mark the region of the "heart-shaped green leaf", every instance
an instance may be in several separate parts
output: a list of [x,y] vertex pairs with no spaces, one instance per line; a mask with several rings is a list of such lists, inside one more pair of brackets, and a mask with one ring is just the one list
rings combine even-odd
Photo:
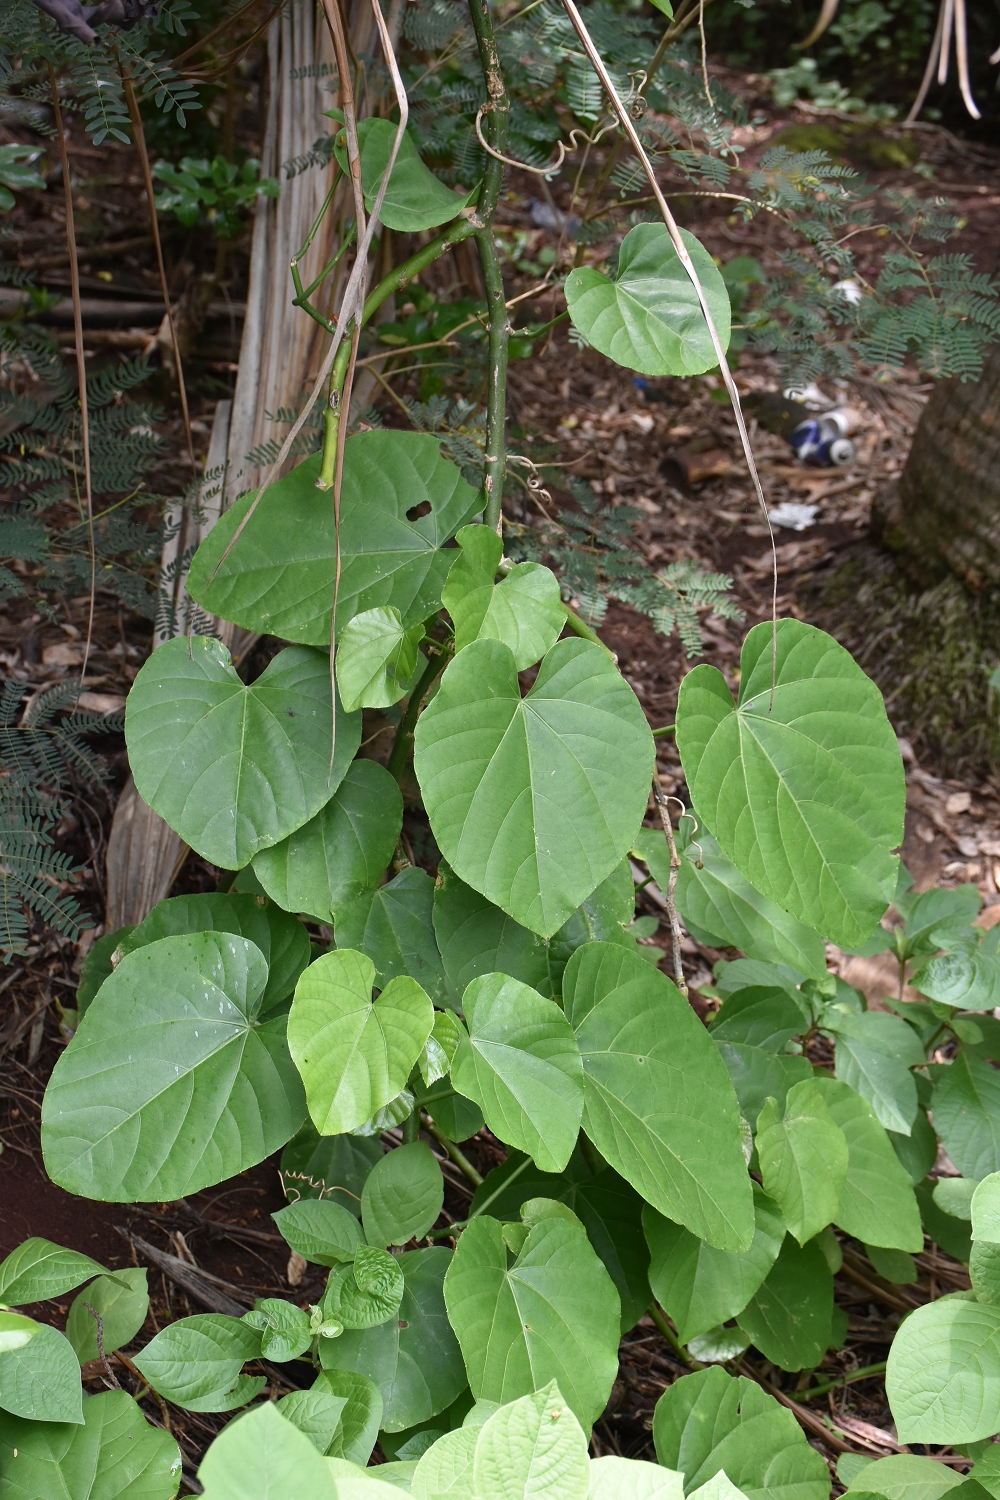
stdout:
[[898,858],[890,851],[901,843],[905,790],[902,759],[878,689],[842,647],[818,629],[793,619],[776,625],[776,660],[772,702],[772,625],[756,625],[743,644],[739,702],[735,705],[721,671],[702,664],[682,679],[677,712],[677,741],[695,809],[739,870],[759,890],[802,921],[843,946],[865,943],[895,892]]
[[819,1245],[815,1240],[799,1246],[787,1235],[779,1256],[762,1284],[738,1317],[739,1326],[766,1358],[784,1369],[792,1372],[819,1364],[831,1340],[831,1323],[834,1305],[832,1273]]
[[917,1033],[901,1018],[885,1012],[870,1011],[859,1014],[847,1014],[839,1007],[831,1005],[824,1010],[821,1026],[834,1035],[836,1076],[870,1102],[877,1117],[886,1129],[908,1136],[916,1116],[918,1106],[916,1084],[911,1069],[924,1065],[926,1058]]
[[237,1420],[229,1423],[210,1446],[198,1471],[206,1500],[241,1500],[248,1495],[294,1495],[296,1500],[328,1500],[335,1491],[327,1461],[317,1450],[313,1442],[279,1411],[276,1403],[265,1401]]
[[580,1422],[588,1429],[603,1409],[617,1372],[620,1314],[616,1289],[584,1233],[564,1220],[546,1219],[530,1231],[514,1264],[508,1268],[508,1254],[499,1222],[484,1215],[472,1221],[460,1238],[444,1285],[448,1314],[462,1348],[471,1388],[477,1400],[509,1402],[554,1378]]
[[512,1500],[516,1496],[535,1497],[539,1500],[587,1500],[588,1495],[601,1500],[601,1491],[591,1487],[591,1468],[587,1451],[587,1438],[565,1402],[557,1382],[553,1379],[544,1387],[502,1407],[484,1423],[474,1450],[472,1484],[468,1492],[486,1500]]
[[[613,280],[593,268],[580,267],[570,272],[564,287],[572,322],[595,348],[619,364],[645,374],[684,376],[702,373],[719,363],[695,288],[662,224],[641,224],[630,230],[620,247],[617,278]],[[730,339],[731,303],[719,269],[694,235],[683,228],[680,232],[706,296],[724,350]]]
[[148,1422],[135,1402],[123,1391],[106,1391],[85,1399],[82,1424],[73,1428],[15,1419],[0,1413],[0,1490],[5,1500],[24,1500],[27,1496],[64,1497],[68,1500],[165,1500],[176,1493],[181,1475],[181,1456],[176,1441],[167,1433]]
[[396,848],[402,819],[402,799],[397,782],[379,763],[360,757],[352,762],[332,799],[314,817],[286,839],[255,856],[252,869],[271,898],[288,912],[304,912],[325,923],[331,922],[333,909],[365,890],[375,890]]
[[217,1314],[204,1314],[181,1319],[168,1325],[149,1342],[134,1361],[149,1384],[167,1399],[184,1406],[189,1398],[208,1396],[233,1384],[246,1361],[260,1356],[261,1333],[238,1318]]
[[505,1142],[529,1154],[543,1171],[560,1172],[566,1166],[577,1142],[583,1105],[583,1068],[572,1028],[558,1005],[516,980],[497,972],[472,980],[462,999],[469,1036],[462,1038],[452,1067],[452,1080],[457,1091],[478,1103],[491,1130]]
[[373,708],[390,706],[404,696],[417,664],[418,648],[423,635],[422,621],[408,629],[403,626],[399,612],[394,606],[379,606],[356,615],[344,628],[337,645],[336,676],[341,699],[348,713],[362,707]]
[[63,1334],[46,1325],[40,1325],[28,1342],[0,1353],[0,1409],[33,1422],[83,1424],[81,1370],[73,1348]]
[[620,861],[635,838],[647,801],[654,754],[652,737],[636,697],[603,648],[577,639],[560,641],[545,655],[532,690],[522,700],[513,653],[502,642],[478,641],[460,651],[444,673],[438,693],[419,718],[415,739],[415,766],[433,831],[445,858],[460,877],[525,926],[546,936],[552,935]]
[[372,1002],[375,967],[368,957],[348,949],[339,949],[320,958],[305,971],[298,984],[288,1021],[288,1046],[304,1082],[310,1115],[320,1133],[333,1135],[357,1129],[400,1094],[433,1026],[433,1005],[424,990],[410,977],[394,978]]
[[280,652],[250,688],[241,683],[226,648],[214,638],[180,636],[161,645],[139,671],[126,704],[126,737],[133,776],[140,796],[203,857],[224,868],[240,869],[261,849],[277,843],[314,816],[336,790],[360,743],[361,716],[338,712],[335,754],[331,773],[331,690],[328,658],[317,651],[295,647]]
[[[341,504],[341,575],[338,593],[338,635],[357,613],[382,605],[395,605],[406,628],[428,618],[439,607],[442,587],[455,554],[442,546],[481,506],[480,493],[463,479],[456,465],[441,456],[439,439],[431,435],[376,429],[347,438]],[[251,629],[320,647],[328,646],[337,557],[333,505],[314,488],[322,456],[316,453],[268,489],[227,557],[222,559],[256,496],[247,494],[224,513],[194,558],[187,583],[191,594],[211,612]],[[428,513],[408,519],[426,503]]]
[[368,1244],[377,1246],[402,1245],[414,1238],[420,1239],[432,1228],[440,1213],[443,1202],[444,1183],[440,1165],[424,1141],[407,1144],[387,1153],[373,1169],[366,1182],[362,1196],[362,1219]]
[[519,980],[542,994],[549,994],[547,943],[535,933],[520,924],[461,880],[442,859],[434,891],[433,924],[448,984],[449,1003],[457,1004],[471,980],[485,973],[501,972]]
[[886,1393],[901,1442],[961,1444],[992,1436],[1000,1426],[1000,1308],[963,1300],[944,1298],[917,1308],[905,1318],[891,1345],[886,1373]]
[[364,952],[375,963],[376,981],[382,987],[391,979],[405,975],[414,978],[437,1000],[444,988],[444,976],[433,927],[432,917],[434,882],[424,870],[412,865],[404,869],[386,884],[350,897],[334,907],[335,930],[338,946]]
[[331,1272],[321,1304],[321,1311],[325,1318],[341,1324],[346,1329],[366,1329],[380,1325],[396,1314],[403,1292],[403,1274],[397,1259],[382,1248],[360,1245],[353,1264],[338,1265]]
[[267,971],[261,952],[247,939],[226,933],[204,932],[159,940],[127,956],[105,982],[52,1073],[42,1106],[42,1147],[49,1175],[70,1193],[113,1201],[160,1201],[176,1199],[233,1176],[265,1159],[292,1136],[306,1113],[301,1083],[287,1052],[285,1015],[259,1019]]
[[936,1082],[932,1102],[934,1124],[946,1152],[964,1176],[978,1181],[1000,1170],[1000,1073],[987,1062],[964,1047],[949,1067],[944,1069]]
[[263,1358],[284,1362],[297,1358],[309,1347],[312,1337],[309,1315],[302,1309],[280,1298],[260,1299],[252,1311],[246,1314],[241,1321],[261,1333],[261,1354]]
[[518,671],[523,671],[544,656],[560,635],[566,621],[558,582],[551,570],[534,563],[515,564],[499,584],[494,583],[504,546],[496,532],[487,525],[464,526],[455,537],[461,549],[452,566],[441,597],[455,624],[455,650],[460,650],[476,639],[500,639],[512,649]]
[[767,1100],[758,1118],[756,1143],[764,1189],[777,1205],[788,1228],[802,1245],[835,1219],[848,1169],[848,1151],[845,1136],[833,1119],[816,1082],[810,1079],[796,1084],[789,1090],[783,1114],[773,1097]]
[[101,1318],[102,1345],[104,1353],[109,1355],[129,1342],[141,1329],[147,1316],[149,1304],[146,1268],[127,1267],[115,1273],[115,1277],[101,1276],[78,1295],[71,1306],[66,1325],[66,1335],[73,1346],[81,1365],[99,1357],[100,1350],[97,1337],[98,1329],[95,1313]]
[[912,1252],[922,1249],[920,1216],[909,1175],[897,1157],[887,1133],[877,1119],[871,1104],[844,1083],[824,1075],[814,1080],[833,1119],[843,1133],[848,1149],[847,1174],[834,1222],[847,1233],[869,1245]]
[[[422,161],[410,131],[404,131],[380,212],[380,219],[388,228],[411,233],[439,226],[455,218],[475,195],[476,189],[464,194],[455,194]],[[396,123],[373,117],[358,122],[357,130],[361,159],[362,181],[366,207],[370,213],[389,161],[397,130]],[[342,131],[336,138],[335,153],[343,171],[350,173],[345,138]]]
[[735,1252],[750,1249],[754,1231],[753,1200],[741,1142],[738,1103],[717,1047],[672,983],[635,953],[608,943],[593,943],[577,949],[566,968],[563,989],[566,1016],[576,1033],[584,1066],[584,1130],[610,1164],[657,1209],[718,1248]]

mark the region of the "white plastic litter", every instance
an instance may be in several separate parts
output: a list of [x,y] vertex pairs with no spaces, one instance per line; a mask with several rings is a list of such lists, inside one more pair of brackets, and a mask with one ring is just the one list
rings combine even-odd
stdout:
[[818,505],[801,504],[790,502],[783,502],[767,513],[772,525],[797,531],[803,531],[814,524],[819,510]]

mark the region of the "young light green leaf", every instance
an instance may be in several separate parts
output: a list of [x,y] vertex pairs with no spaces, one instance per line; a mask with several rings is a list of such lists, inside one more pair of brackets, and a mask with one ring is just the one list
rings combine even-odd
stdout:
[[[382,1423],[383,1403],[379,1389],[370,1378],[351,1369],[327,1368],[320,1371],[312,1389],[325,1391],[337,1397],[342,1397],[347,1401],[341,1417],[341,1424],[331,1450],[336,1456],[363,1466],[367,1463],[373,1449]],[[321,1351],[328,1350],[331,1341],[322,1340]],[[346,1333],[344,1337],[349,1339],[354,1336]]]
[[[662,224],[641,224],[629,231],[620,247],[617,278],[613,281],[593,268],[581,267],[571,271],[564,288],[571,320],[594,347],[620,365],[647,375],[686,376],[703,373],[719,362],[694,285]],[[680,232],[701,283],[723,348],[729,344],[731,313],[730,298],[717,267],[695,236],[683,228]]]
[[379,606],[354,616],[344,628],[337,643],[336,676],[342,702],[347,713],[362,708],[378,708],[390,706],[403,697],[416,668],[418,649],[423,633],[423,622],[404,628],[398,609],[393,606]]
[[358,1248],[353,1264],[340,1265],[332,1269],[320,1307],[324,1318],[347,1329],[369,1329],[384,1323],[395,1315],[403,1294],[403,1274],[397,1259],[380,1248],[363,1245]]
[[139,795],[202,856],[225,869],[242,869],[260,849],[274,845],[312,818],[335,792],[360,743],[361,717],[338,711],[335,755],[330,774],[332,716],[329,662],[320,651],[291,647],[279,653],[251,686],[245,686],[234,669],[228,650],[215,638],[179,636],[161,645],[141,668],[126,702],[126,737],[131,767]]
[[741,1113],[752,1129],[756,1129],[760,1113],[767,1099],[774,1098],[783,1114],[788,1092],[793,1086],[813,1078],[813,1070],[807,1058],[797,1055],[776,1055],[760,1047],[719,1039],[717,1046],[737,1096]]
[[898,1454],[869,1464],[853,1478],[847,1492],[859,1491],[882,1496],[887,1500],[940,1500],[948,1491],[963,1483],[963,1476],[941,1463],[929,1458],[906,1454]]
[[314,817],[286,839],[254,856],[253,869],[264,888],[276,903],[290,912],[302,912],[329,924],[333,911],[363,891],[376,889],[396,847],[402,820],[402,799],[396,779],[376,762],[361,757],[352,761],[333,798]]
[[912,1311],[901,1325],[890,1349],[886,1374],[886,1392],[901,1443],[960,1443],[990,1436],[1000,1428],[1000,1308],[954,1298],[943,1298]]
[[279,1175],[286,1196],[293,1204],[300,1199],[322,1199],[347,1209],[357,1220],[360,1216],[360,1198],[364,1183],[372,1167],[381,1157],[384,1149],[380,1139],[348,1134],[321,1137],[308,1119],[282,1152]]
[[261,1001],[261,1011],[266,1012],[290,995],[300,974],[310,961],[310,946],[308,932],[301,922],[273,902],[250,894],[203,893],[169,898],[159,903],[149,914],[118,946],[116,963],[129,954],[162,938],[204,931],[230,932],[245,937],[259,949],[268,967],[267,983]]
[[307,969],[298,983],[288,1022],[288,1044],[305,1086],[310,1115],[321,1134],[334,1134],[357,1129],[401,1092],[433,1026],[433,1007],[425,991],[411,978],[392,979],[373,1003],[371,996],[376,966],[361,953],[341,949],[324,955]]
[[[821,977],[826,971],[826,957],[822,937],[754,888],[725,854],[716,839],[701,829],[682,853],[682,864],[677,878],[676,903],[685,923],[695,936],[715,946],[738,948],[752,959],[788,964],[806,974]],[[669,882],[669,850],[663,837],[656,831],[642,830],[636,847],[662,890]]]
[[40,1325],[28,1342],[0,1352],[0,1409],[35,1422],[79,1424],[83,1423],[80,1367],[72,1346],[62,1333],[45,1325]]
[[550,1219],[532,1228],[518,1257],[510,1268],[499,1222],[480,1216],[462,1234],[444,1285],[448,1314],[463,1351],[470,1385],[475,1398],[511,1402],[551,1379],[557,1379],[579,1421],[588,1429],[604,1407],[617,1371],[620,1318],[618,1299],[612,1280],[585,1237],[566,1222]]
[[146,1268],[127,1267],[116,1272],[114,1277],[103,1276],[96,1279],[77,1296],[70,1308],[65,1332],[76,1353],[81,1366],[99,1357],[97,1314],[100,1318],[103,1351],[106,1356],[127,1344],[141,1329],[146,1319],[149,1303]]
[[454,1087],[479,1105],[491,1130],[503,1140],[530,1155],[544,1171],[560,1172],[566,1165],[577,1141],[583,1107],[583,1068],[574,1031],[558,1006],[518,981],[502,974],[489,974],[473,980],[462,998],[469,1036],[461,1038],[452,1069]]
[[283,1237],[292,1249],[311,1263],[327,1266],[353,1261],[354,1254],[363,1239],[356,1217],[339,1204],[328,1200],[305,1199],[292,1203],[271,1215]]
[[204,1314],[181,1319],[167,1326],[148,1343],[134,1361],[146,1381],[161,1395],[179,1405],[186,1405],[188,1400],[211,1396],[232,1386],[246,1361],[260,1356],[261,1333],[240,1319],[218,1314]]
[[776,625],[776,675],[772,699],[772,626],[756,625],[743,642],[739,702],[735,704],[720,670],[704,665],[695,668],[682,681],[677,712],[677,742],[696,811],[742,874],[786,911],[844,946],[866,941],[894,894],[898,859],[891,851],[901,842],[905,789],[900,751],[877,688],[841,646],[817,628],[787,618]]
[[462,1427],[441,1436],[430,1446],[420,1458],[413,1476],[411,1492],[415,1500],[437,1500],[438,1496],[451,1495],[464,1498],[471,1493],[473,1457],[480,1429]]
[[49,1175],[70,1193],[113,1201],[161,1201],[179,1198],[242,1172],[268,1157],[293,1135],[304,1115],[303,1089],[287,1052],[285,1015],[259,1018],[268,972],[261,952],[247,939],[226,933],[203,932],[163,939],[127,956],[104,984],[53,1071],[42,1104],[42,1147]]
[[377,1424],[389,1432],[399,1432],[438,1415],[451,1405],[468,1384],[461,1352],[447,1315],[442,1287],[453,1253],[442,1246],[403,1253],[397,1261],[403,1280],[403,1295],[395,1316],[381,1325],[361,1331],[348,1330],[337,1340],[321,1340],[319,1353],[325,1369],[319,1379],[329,1381],[333,1390],[339,1390],[338,1380],[358,1373],[376,1384],[384,1404]]
[[783,988],[755,986],[730,994],[711,1023],[711,1035],[716,1042],[727,1041],[762,1047],[766,1051],[781,1053],[787,1041],[804,1033],[809,1024],[800,1005]]
[[444,976],[432,923],[434,883],[425,870],[412,866],[403,870],[383,886],[358,894],[334,906],[334,924],[338,946],[364,952],[374,962],[377,982],[383,988],[392,979],[408,975],[436,998],[444,989]]
[[225,1427],[208,1449],[198,1472],[206,1500],[245,1500],[249,1496],[294,1496],[296,1500],[330,1500],[332,1487],[328,1465],[309,1437],[279,1411],[275,1402],[264,1402]]
[[45,1326],[26,1316],[8,1310],[0,1312],[0,1354],[22,1348]]
[[924,1064],[926,1060],[919,1038],[913,1028],[899,1017],[885,1012],[868,1011],[860,1014],[847,1014],[837,1006],[827,1006],[821,1018],[821,1027],[835,1036],[835,1075],[873,1105],[876,1116],[886,1129],[908,1136],[915,1119],[918,1106],[916,1084],[910,1069]]
[[848,1171],[834,1222],[847,1233],[867,1244],[912,1252],[922,1250],[923,1242],[919,1211],[912,1185],[871,1105],[843,1083],[828,1077],[819,1077],[816,1084],[835,1122],[843,1132],[848,1148]]
[[[376,429],[350,436],[345,444],[340,533],[341,576],[338,592],[338,634],[355,615],[377,606],[396,606],[406,628],[426,619],[439,607],[442,587],[455,553],[442,546],[481,506],[480,492],[463,479],[457,466],[441,455],[438,435]],[[209,611],[251,629],[328,649],[337,560],[337,535],[332,505],[317,506],[316,482],[322,458],[317,452],[269,488],[235,542],[234,538],[257,495],[242,496],[222,516],[196,554],[187,580],[190,593]],[[412,521],[406,514],[426,504],[430,510]]]
[[419,1062],[420,1071],[426,1088],[430,1087],[449,1073],[464,1030],[460,1021],[452,1012],[436,1011],[432,1032],[428,1038]]
[[833,1314],[833,1278],[824,1254],[814,1241],[800,1247],[787,1237],[777,1260],[761,1286],[739,1316],[739,1325],[765,1357],[784,1370],[793,1371],[818,1366],[831,1340],[831,1322]]
[[546,941],[536,933],[523,926],[460,879],[445,862],[441,861],[434,894],[433,924],[449,988],[449,1003],[459,1004],[461,996],[472,979],[490,972],[504,972],[546,996],[550,993]]
[[972,1199],[971,1212],[974,1240],[1000,1245],[1000,1172],[992,1173],[977,1185]]
[[954,1217],[971,1221],[973,1198],[978,1185],[973,1179],[947,1177],[936,1180],[933,1191],[934,1201],[942,1211]]
[[521,923],[544,936],[551,936],[622,859],[635,837],[646,804],[653,759],[653,740],[637,699],[603,648],[578,639],[557,642],[544,658],[531,691],[521,699],[514,656],[502,642],[478,640],[459,653],[444,674],[439,691],[418,720],[415,739],[415,766],[433,831],[444,856],[460,877]]
[[107,1269],[88,1256],[39,1237],[33,1237],[24,1241],[0,1263],[0,1303],[9,1306],[26,1305],[60,1296],[96,1274],[104,1273]]
[[523,671],[544,656],[558,638],[566,622],[558,581],[550,569],[534,563],[515,564],[499,584],[493,583],[504,551],[502,541],[491,526],[478,525],[463,527],[456,537],[461,550],[452,567],[441,598],[455,625],[455,648],[459,651],[476,639],[498,639],[510,647],[518,671]]
[[948,1155],[964,1177],[980,1180],[1000,1170],[1000,1074],[985,1060],[964,1048],[936,1081],[932,1102],[935,1127]]
[[[455,194],[424,164],[410,131],[404,131],[380,212],[381,221],[389,228],[411,233],[435,227],[453,220],[475,193]],[[366,207],[370,213],[385,173],[395,141],[397,127],[392,121],[369,116],[358,123],[357,132],[361,155],[362,180]],[[349,173],[345,139],[342,132],[337,138],[336,153],[342,169]]]
[[266,1298],[258,1301],[254,1309],[245,1315],[241,1321],[261,1333],[261,1357],[281,1363],[295,1359],[309,1348],[312,1338],[309,1315],[300,1308],[280,1298]]
[[688,1495],[722,1469],[750,1500],[829,1500],[830,1475],[820,1455],[810,1445],[792,1413],[746,1377],[733,1378],[717,1367],[675,1380],[656,1404],[653,1426],[654,1443],[660,1464],[684,1473]]
[[802,1246],[835,1218],[848,1170],[848,1148],[844,1135],[832,1118],[816,1082],[810,1079],[794,1085],[788,1092],[783,1119],[775,1100],[768,1099],[758,1117],[756,1144],[765,1191],[776,1204],[788,1228]]
[[739,1107],[718,1051],[699,1021],[668,979],[636,955],[609,943],[592,943],[578,949],[568,963],[562,984],[566,1016],[576,1032],[584,1067],[584,1129],[608,1162],[658,1210],[722,1250],[748,1250],[753,1238],[753,1202],[739,1128]]
[[425,1142],[416,1141],[402,1146],[384,1155],[369,1175],[362,1193],[362,1219],[368,1244],[377,1246],[402,1245],[412,1239],[420,1239],[430,1230],[438,1218],[443,1203],[444,1181],[439,1163]]
[[294,1425],[309,1438],[320,1453],[325,1454],[331,1449],[348,1399],[343,1396],[336,1396],[317,1384],[307,1390],[296,1390],[278,1400],[276,1404],[280,1414]]
[[503,1406],[481,1428],[473,1459],[473,1494],[487,1500],[577,1500],[587,1500],[590,1482],[590,1466],[587,1454],[587,1440],[581,1426],[553,1378],[545,1387]]
[[740,1314],[768,1275],[777,1258],[785,1235],[785,1226],[775,1204],[754,1184],[755,1233],[750,1250],[733,1254],[715,1249],[646,1205],[643,1211],[643,1227],[651,1255],[649,1280],[654,1296],[674,1321],[682,1344]]
[[652,1463],[610,1455],[606,1455],[590,1461],[590,1487],[588,1500],[684,1500],[684,1475]]
[[28,1422],[0,1414],[0,1494],[4,1500],[33,1500],[37,1497],[64,1497],[68,1500],[172,1500],[181,1478],[181,1454],[173,1437],[148,1423],[137,1404],[124,1391],[107,1391],[85,1399],[82,1424],[69,1426],[44,1421]]

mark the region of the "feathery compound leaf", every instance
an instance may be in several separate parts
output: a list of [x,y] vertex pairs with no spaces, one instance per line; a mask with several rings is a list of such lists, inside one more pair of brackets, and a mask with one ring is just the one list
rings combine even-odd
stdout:
[[757,625],[744,641],[739,700],[735,705],[721,671],[706,665],[695,668],[682,682],[677,711],[677,741],[695,808],[735,865],[757,888],[799,919],[843,946],[865,943],[893,896],[899,859],[890,851],[901,842],[905,791],[901,756],[878,690],[843,648],[822,632],[794,619],[777,622],[776,680],[771,703],[772,626]]

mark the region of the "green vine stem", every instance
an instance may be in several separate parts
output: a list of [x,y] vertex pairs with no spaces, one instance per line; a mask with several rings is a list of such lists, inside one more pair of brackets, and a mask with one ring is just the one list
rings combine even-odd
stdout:
[[437,677],[441,674],[451,657],[451,650],[442,649],[430,656],[426,668],[409,698],[406,709],[399,724],[387,764],[387,769],[398,781],[407,762],[412,745],[415,725],[423,701]]
[[656,1302],[652,1302],[648,1310],[648,1314],[651,1320],[675,1353],[691,1370],[698,1370],[704,1368],[703,1364],[694,1358],[680,1342],[679,1338]]

